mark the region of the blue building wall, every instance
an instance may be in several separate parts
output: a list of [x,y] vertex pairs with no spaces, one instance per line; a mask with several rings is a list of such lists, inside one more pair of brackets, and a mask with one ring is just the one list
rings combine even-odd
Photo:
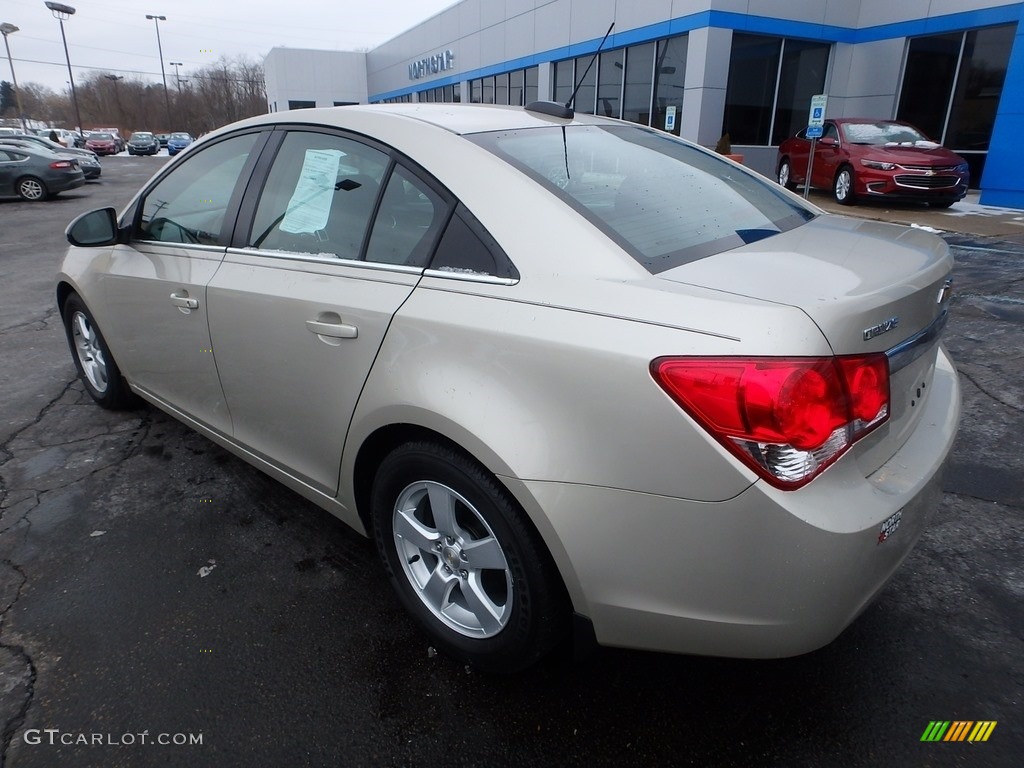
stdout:
[[1024,208],[1024,4],[1019,11],[1018,27],[1010,58],[989,149],[989,157],[981,183],[982,194],[980,199],[982,204],[1019,208]]

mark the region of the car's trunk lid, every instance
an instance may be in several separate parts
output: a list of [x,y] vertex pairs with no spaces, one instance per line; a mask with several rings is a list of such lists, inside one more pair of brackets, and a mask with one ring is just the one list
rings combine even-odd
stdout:
[[659,274],[660,278],[797,307],[807,314],[822,332],[836,355],[889,352],[891,373],[890,421],[886,427],[870,437],[858,451],[868,473],[874,471],[900,447],[914,426],[934,368],[938,338],[948,306],[952,260],[945,242],[922,230],[826,215],[795,229]]

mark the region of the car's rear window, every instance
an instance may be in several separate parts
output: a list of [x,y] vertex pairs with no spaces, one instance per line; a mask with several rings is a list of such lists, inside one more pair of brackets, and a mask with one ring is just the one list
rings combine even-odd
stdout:
[[467,137],[513,165],[565,200],[597,226],[653,274],[786,231],[814,218],[814,212],[788,197],[772,182],[733,166],[712,153],[650,129],[625,125],[621,126],[567,126],[478,134]]

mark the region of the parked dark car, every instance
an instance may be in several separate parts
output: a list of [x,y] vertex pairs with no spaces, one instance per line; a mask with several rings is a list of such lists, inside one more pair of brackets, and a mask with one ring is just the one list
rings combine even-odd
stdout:
[[0,197],[19,197],[28,201],[41,201],[60,193],[83,185],[86,180],[75,159],[58,156],[50,150],[0,144]]
[[20,134],[9,136],[0,136],[0,144],[6,144],[37,147],[49,150],[59,155],[76,158],[87,180],[96,179],[101,175],[101,166],[98,156],[93,152],[89,150],[65,147],[48,139],[35,135]]
[[193,142],[193,138],[187,132],[175,132],[170,135],[167,145],[168,154],[173,156],[188,146]]
[[157,133],[156,136],[161,148],[166,148],[168,145],[170,134],[164,133]]
[[89,134],[86,143],[86,148],[101,156],[117,154],[120,150],[117,141],[111,133],[94,132]]
[[[926,202],[933,207],[945,208],[964,198],[969,186],[969,167],[963,158],[928,138],[913,126],[899,121],[853,118],[826,120],[823,135],[817,142],[811,174],[811,187],[831,189],[837,202],[849,206],[859,199],[878,198]],[[777,163],[777,181],[790,190],[806,181],[811,140],[806,138],[806,129],[780,144]]]
[[160,149],[160,144],[152,132],[136,131],[132,135],[127,145],[129,155],[156,155]]

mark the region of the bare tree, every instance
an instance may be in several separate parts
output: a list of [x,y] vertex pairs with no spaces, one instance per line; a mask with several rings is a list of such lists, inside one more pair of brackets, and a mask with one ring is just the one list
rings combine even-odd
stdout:
[[[174,125],[165,125],[166,119],[162,84],[99,70],[88,72],[76,86],[84,128],[97,127],[117,127],[125,137],[138,129],[156,132],[186,131],[196,136],[226,124],[267,111],[265,85],[262,64],[246,57],[222,58],[216,62],[190,74],[180,89],[173,89],[170,93]],[[21,87],[23,106],[27,116],[55,126],[71,125],[73,121],[69,93],[61,94],[39,85],[29,83]]]

